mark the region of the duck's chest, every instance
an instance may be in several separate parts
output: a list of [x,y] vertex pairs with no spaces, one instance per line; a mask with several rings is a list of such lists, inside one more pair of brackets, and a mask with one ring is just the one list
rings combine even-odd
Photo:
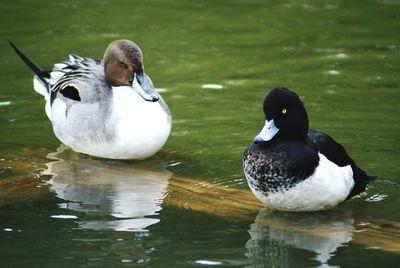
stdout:
[[152,130],[162,127],[164,123],[170,119],[170,115],[167,106],[165,109],[161,103],[162,100],[155,102],[146,101],[136,92],[130,87],[119,87],[113,90],[112,105],[112,111],[113,119],[117,124],[117,128],[119,128],[126,132],[146,132],[146,130]]
[[251,144],[244,154],[243,162],[244,172],[250,187],[253,190],[267,194],[286,191],[301,182],[305,180],[314,173],[316,167],[319,161],[318,154],[300,147],[301,146],[291,146],[293,147],[279,146],[261,147],[255,144]]
[[171,116],[167,106],[162,103],[162,99],[156,102],[152,102],[146,101],[130,88],[120,87],[114,91],[112,103],[112,115],[111,119],[112,123],[115,127],[115,132],[114,145],[121,148],[121,150],[147,152],[153,152],[160,149],[168,137],[171,127]]

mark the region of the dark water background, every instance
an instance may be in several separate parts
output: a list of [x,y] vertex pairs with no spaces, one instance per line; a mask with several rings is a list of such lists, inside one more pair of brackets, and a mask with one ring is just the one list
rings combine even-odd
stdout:
[[[207,266],[268,267],[395,267],[400,261],[399,254],[378,246],[368,246],[351,242],[359,217],[394,222],[400,221],[399,201],[400,67],[400,2],[392,0],[360,1],[178,1],[31,1],[15,0],[1,2],[0,10],[0,180],[9,186],[0,191],[8,198],[0,203],[0,267],[60,267],[131,266],[168,267]],[[343,144],[361,167],[380,178],[368,188],[367,193],[344,204],[334,211],[339,216],[327,219],[319,214],[293,216],[262,211],[253,215],[251,222],[179,208],[162,203],[168,192],[168,179],[172,176],[188,177],[222,186],[247,189],[241,165],[242,152],[263,125],[262,99],[272,86],[286,86],[301,95],[309,114],[311,127],[327,133]],[[162,152],[146,163],[121,163],[103,160],[95,160],[69,152],[74,161],[61,157],[66,161],[53,164],[50,176],[40,173],[46,168],[36,162],[57,150],[59,146],[44,112],[44,101],[32,89],[32,75],[13,54],[6,41],[12,40],[39,65],[49,69],[54,62],[66,59],[69,52],[100,59],[109,42],[121,38],[133,39],[144,51],[145,70],[166,100],[173,114],[173,131]],[[330,234],[321,238],[266,226],[258,223],[260,217],[282,218],[291,225],[302,224],[308,228],[320,224],[327,226]],[[23,175],[40,181],[27,190],[31,195],[10,196],[7,192],[15,177]],[[152,172],[137,171],[133,177],[131,168],[136,165]],[[27,165],[15,165],[22,158]],[[118,174],[112,171],[118,165]]]

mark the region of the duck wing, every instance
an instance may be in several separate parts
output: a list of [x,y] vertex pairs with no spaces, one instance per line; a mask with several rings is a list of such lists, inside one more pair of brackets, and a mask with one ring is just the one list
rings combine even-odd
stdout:
[[103,87],[110,88],[105,82],[104,75],[104,68],[101,61],[96,61],[92,59],[71,54],[68,61],[59,62],[55,64],[51,73],[49,82],[50,86],[50,97],[51,105],[57,96],[70,100],[80,102],[93,102],[98,101],[101,97],[101,93]]
[[366,185],[372,180],[376,177],[367,175],[365,171],[364,171],[356,165],[354,161],[348,154],[344,147],[328,135],[318,131],[310,130],[307,136],[307,142],[321,153],[327,157],[330,161],[336,164],[341,167],[345,166],[350,165],[353,171],[353,178],[355,182],[355,186],[354,187],[347,198],[348,199],[355,195],[365,191]]

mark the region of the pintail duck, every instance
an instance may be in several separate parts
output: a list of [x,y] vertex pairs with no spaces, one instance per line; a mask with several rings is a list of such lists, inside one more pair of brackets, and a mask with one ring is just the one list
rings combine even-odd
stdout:
[[46,71],[39,67],[30,60],[10,41],[12,48],[34,73],[34,89],[46,99],[46,113],[52,124],[55,135],[63,143],[78,152],[103,158],[122,159],[141,159],[150,157],[162,147],[168,138],[171,128],[171,114],[167,105],[160,95],[155,91],[151,80],[144,72],[142,52],[136,44],[128,40],[117,40],[110,43],[105,53],[103,60],[96,60],[71,54],[68,60],[56,63],[51,71]]
[[344,147],[325,134],[317,131],[309,130],[308,125],[309,123],[307,113],[299,97],[293,92],[285,88],[273,88],[264,100],[263,107],[266,121],[264,127],[244,153],[243,164],[244,172],[250,188],[257,198],[272,209],[287,211],[315,211],[329,209],[350,198],[364,191],[367,185],[374,177],[368,175],[356,165],[347,153]]

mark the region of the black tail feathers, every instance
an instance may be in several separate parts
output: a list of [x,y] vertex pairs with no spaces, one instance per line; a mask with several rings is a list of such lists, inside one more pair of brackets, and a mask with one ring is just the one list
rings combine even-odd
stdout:
[[16,53],[22,60],[34,73],[40,80],[44,85],[48,85],[48,80],[46,79],[50,78],[50,72],[45,70],[44,70],[34,63],[24,54],[10,41],[9,42],[10,45]]

